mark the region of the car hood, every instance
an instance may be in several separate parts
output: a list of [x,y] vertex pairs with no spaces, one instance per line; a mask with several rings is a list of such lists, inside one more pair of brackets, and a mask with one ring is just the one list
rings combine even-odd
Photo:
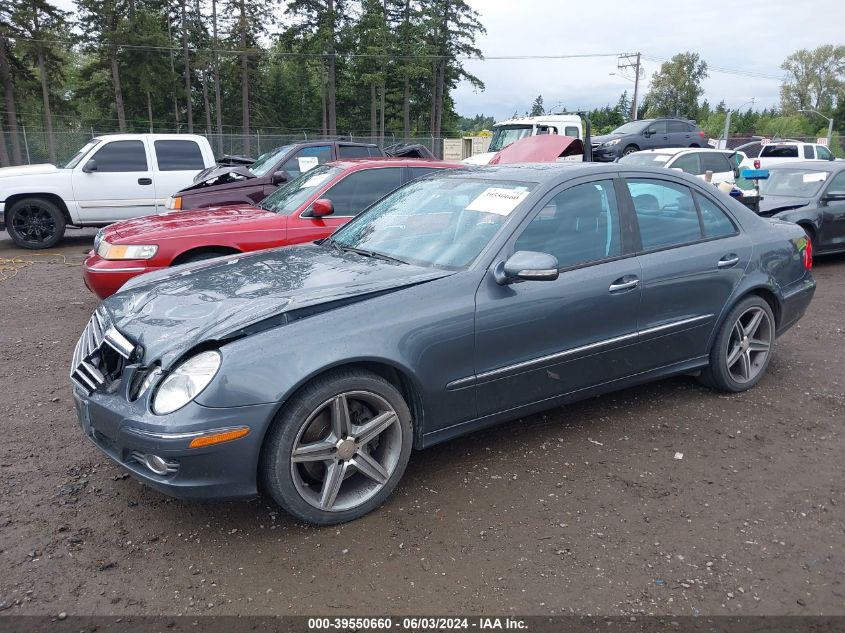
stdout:
[[811,203],[811,199],[803,197],[791,196],[780,196],[764,195],[761,200],[759,206],[760,210],[760,214],[771,215],[775,213],[796,209],[809,205]]
[[451,272],[370,258],[352,253],[340,253],[318,245],[305,245],[231,256],[177,267],[136,277],[103,303],[120,331],[142,347],[144,363],[158,361],[166,368],[196,346],[209,341],[223,341],[282,325],[289,321],[403,288],[448,276]]
[[245,166],[237,165],[227,165],[225,166],[217,166],[199,174],[199,177],[194,179],[193,183],[176,194],[188,191],[204,190],[210,187],[216,188],[225,186],[229,188],[242,186],[258,177]]
[[46,164],[41,164],[0,168],[0,177],[10,177],[31,176],[51,174],[62,171],[54,165],[48,163]]
[[252,225],[257,223],[284,224],[284,216],[249,205],[231,205],[188,211],[174,211],[122,221],[109,226],[103,236],[109,243],[154,243],[158,239],[181,237],[189,235],[229,232],[235,228],[248,227],[252,229],[261,228]]
[[562,157],[576,157],[580,160],[583,154],[583,142],[579,139],[561,135],[547,135],[531,136],[518,140],[499,151],[489,162],[489,164],[508,164],[528,162],[555,162]]

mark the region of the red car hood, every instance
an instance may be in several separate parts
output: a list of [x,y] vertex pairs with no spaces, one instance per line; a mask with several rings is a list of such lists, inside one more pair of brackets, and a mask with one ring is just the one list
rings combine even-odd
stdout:
[[583,144],[581,140],[573,137],[558,135],[536,135],[521,139],[509,145],[494,155],[489,164],[506,164],[528,162],[554,162],[559,158],[583,153]]
[[121,242],[141,243],[152,238],[171,238],[189,235],[210,234],[240,230],[259,230],[263,228],[277,226],[284,221],[283,216],[250,205],[232,205],[188,211],[175,211],[127,220],[113,224],[106,228],[103,238],[110,242],[115,238]]

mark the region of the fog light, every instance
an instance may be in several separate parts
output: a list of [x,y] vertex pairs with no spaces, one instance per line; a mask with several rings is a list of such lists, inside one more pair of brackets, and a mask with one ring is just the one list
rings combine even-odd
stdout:
[[146,467],[156,474],[162,476],[166,475],[168,472],[168,463],[162,457],[151,454],[146,454],[144,457],[144,463]]

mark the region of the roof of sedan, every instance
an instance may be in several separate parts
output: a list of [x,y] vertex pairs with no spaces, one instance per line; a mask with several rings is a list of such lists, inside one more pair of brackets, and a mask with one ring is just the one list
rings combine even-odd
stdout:
[[586,163],[578,161],[565,161],[552,163],[520,163],[516,164],[475,166],[463,164],[461,169],[447,171],[447,177],[453,177],[470,176],[488,179],[542,182],[561,179],[561,176],[573,177],[605,172],[619,172],[620,166],[613,163]]
[[371,157],[373,158],[345,159],[339,159],[326,163],[343,169],[393,166],[408,167],[414,167],[455,168],[465,166],[461,163],[447,161],[416,158]]
[[772,165],[768,170],[787,170],[802,169],[834,173],[845,169],[845,161],[835,160],[837,161],[822,161],[816,160],[814,161],[790,161],[779,164]]

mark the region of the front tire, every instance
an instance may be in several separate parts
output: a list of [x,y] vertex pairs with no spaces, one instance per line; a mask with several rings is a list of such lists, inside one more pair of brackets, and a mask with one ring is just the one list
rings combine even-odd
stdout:
[[393,491],[405,470],[412,450],[413,431],[410,412],[402,395],[389,381],[374,373],[362,370],[339,370],[317,378],[295,395],[280,412],[265,440],[259,474],[264,489],[287,512],[301,520],[320,525],[331,525],[356,519],[379,507]]
[[622,155],[626,156],[632,153],[639,151],[639,148],[635,145],[629,145],[624,148]]
[[775,338],[775,321],[770,305],[759,296],[752,295],[739,302],[730,312],[719,330],[710,354],[710,364],[702,375],[702,381],[708,385],[724,391],[737,393],[745,391],[756,385],[765,373],[774,350]]
[[43,198],[25,198],[12,204],[7,212],[6,221],[7,230],[10,236],[19,247],[29,249],[44,249],[53,247],[61,240],[64,234],[66,225],[65,218],[60,208],[52,202]]

